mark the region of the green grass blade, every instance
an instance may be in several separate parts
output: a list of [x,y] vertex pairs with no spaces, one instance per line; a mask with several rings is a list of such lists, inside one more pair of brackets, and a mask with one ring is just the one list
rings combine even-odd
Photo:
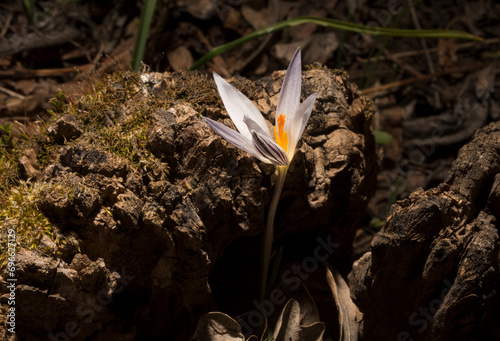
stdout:
[[35,11],[34,10],[34,4],[33,0],[23,0],[23,4],[28,18],[31,23],[35,24],[34,19],[35,21],[34,15]]
[[143,58],[147,40],[149,30],[154,12],[156,4],[156,0],[145,0],[144,6],[141,12],[140,23],[139,28],[135,42],[134,48],[132,56],[132,69],[136,72],[138,72]]
[[500,51],[496,51],[498,52],[487,52],[483,53],[483,57],[486,58],[500,58]]
[[325,27],[366,34],[391,36],[400,37],[447,38],[483,41],[481,37],[475,36],[465,32],[448,30],[426,30],[398,29],[382,27],[372,27],[333,19],[327,18],[308,16],[301,16],[274,24],[259,30],[253,32],[245,36],[223,45],[217,47],[213,49],[207,54],[195,62],[190,68],[190,70],[197,69],[206,62],[223,53],[241,45],[247,42],[268,34],[275,33],[287,28],[307,23],[314,23]]

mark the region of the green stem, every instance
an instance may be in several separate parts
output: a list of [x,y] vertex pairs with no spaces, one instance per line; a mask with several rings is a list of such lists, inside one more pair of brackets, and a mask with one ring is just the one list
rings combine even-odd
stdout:
[[132,67],[133,71],[138,72],[144,55],[148,35],[149,31],[157,0],[145,0],[141,13],[140,20],[140,25],[138,30],[132,55]]
[[261,267],[259,295],[259,299],[263,300],[266,295],[267,277],[272,246],[274,233],[274,219],[277,207],[283,187],[287,172],[289,166],[277,166],[278,175],[276,185],[269,210],[266,227],[264,234],[262,255],[261,262]]
[[483,38],[459,31],[443,30],[426,30],[398,29],[382,27],[364,26],[364,25],[327,18],[310,16],[302,16],[282,21],[260,29],[240,38],[223,45],[216,47],[193,64],[189,70],[194,70],[198,68],[206,62],[223,53],[239,46],[247,42],[268,34],[275,33],[287,28],[307,23],[314,23],[325,27],[347,31],[373,35],[383,35],[401,37],[441,38],[460,39],[464,39],[482,41]]

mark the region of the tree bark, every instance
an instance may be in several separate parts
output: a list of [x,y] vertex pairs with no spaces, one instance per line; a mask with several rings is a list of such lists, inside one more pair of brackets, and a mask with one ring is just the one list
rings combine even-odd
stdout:
[[[52,144],[55,155],[45,164],[37,181],[47,185],[37,203],[39,208],[63,235],[75,234],[81,253],[89,260],[82,266],[75,265],[76,253],[63,253],[60,259],[34,252],[22,252],[18,255],[25,266],[19,269],[18,306],[27,318],[18,320],[19,337],[26,339],[39,335],[66,333],[68,323],[81,329],[75,340],[98,336],[104,339],[162,338],[185,340],[191,336],[198,318],[210,309],[212,288],[221,283],[232,283],[237,286],[258,281],[251,275],[258,264],[260,243],[247,239],[244,248],[230,248],[235,240],[262,233],[275,181],[275,167],[261,162],[228,144],[210,130],[200,118],[201,114],[231,125],[213,83],[198,73],[156,74],[142,75],[131,74],[115,75],[73,106],[62,110],[60,118],[48,126],[46,143]],[[300,235],[300,243],[288,248],[294,254],[307,253],[306,246],[316,242],[317,233],[330,234],[332,242],[340,245],[333,257],[347,257],[376,181],[376,160],[374,140],[370,127],[375,107],[350,84],[345,73],[318,68],[303,72],[302,98],[318,92],[316,105],[289,170],[275,220],[276,240]],[[285,71],[278,71],[271,76],[255,82],[239,77],[230,81],[254,102],[269,122],[274,122],[274,112]],[[256,255],[255,262],[244,269],[246,275],[241,279],[219,260],[224,253],[227,259],[237,260],[246,255]],[[82,313],[77,307],[104,294],[112,300],[97,305],[92,315]],[[29,322],[47,314],[51,315],[50,324],[33,324]],[[91,285],[82,285],[99,273],[102,278]],[[216,262],[220,271],[211,273]],[[60,272],[62,276],[56,281],[53,274]],[[241,289],[233,286],[232,293]],[[40,302],[30,307],[32,301]]]
[[426,191],[420,189],[411,194],[409,198],[395,204],[385,225],[372,241],[371,250],[355,263],[349,277],[353,298],[365,317],[364,335],[366,340],[490,340],[500,338],[500,328],[496,322],[500,316],[499,220],[500,216],[500,122],[494,122],[476,132],[473,140],[461,149],[447,180],[437,187]]

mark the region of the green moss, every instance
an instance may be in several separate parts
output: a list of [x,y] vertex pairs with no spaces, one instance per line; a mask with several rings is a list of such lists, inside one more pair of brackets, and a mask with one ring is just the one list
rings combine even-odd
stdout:
[[[60,255],[68,241],[66,237],[61,234],[39,210],[36,203],[42,191],[47,190],[47,185],[23,181],[10,191],[8,196],[4,197],[4,205],[0,206],[0,239],[0,268],[4,267],[6,262],[8,242],[7,235],[9,229],[16,231],[16,249],[23,248],[34,250],[44,254]],[[41,244],[43,236],[47,236],[51,240],[51,245]]]
[[193,72],[182,71],[171,74],[169,78],[174,80],[174,87],[169,87],[166,93],[168,99],[175,100],[182,100],[192,105],[195,109],[199,110],[203,106],[209,105],[220,106],[222,105],[221,101],[212,81],[207,80],[206,76],[197,71]]
[[0,205],[4,205],[6,199],[5,194],[9,192],[9,189],[13,187],[19,177],[19,171],[17,162],[7,159],[0,159],[0,194]]
[[66,97],[64,91],[58,91],[55,98],[52,99],[48,102],[53,106],[53,109],[48,109],[48,113],[54,116],[57,116],[57,114],[62,114],[65,110],[65,105],[67,104]]
[[[165,179],[168,174],[168,164],[154,156],[146,147],[152,113],[160,109],[168,109],[173,102],[181,100],[190,104],[198,111],[205,106],[221,106],[220,99],[212,82],[199,72],[181,72],[170,74],[157,74],[141,79],[141,75],[133,72],[119,72],[103,76],[101,80],[94,82],[86,93],[76,101],[61,91],[51,101],[53,108],[49,110],[50,118],[36,129],[16,141],[12,133],[12,126],[5,125],[0,127],[0,264],[3,268],[6,257],[7,230],[15,228],[17,232],[17,246],[57,256],[61,253],[70,237],[69,233],[62,234],[59,230],[37,207],[37,203],[42,195],[47,192],[57,193],[71,201],[74,195],[71,184],[65,183],[50,185],[28,181],[21,175],[18,158],[28,147],[36,151],[38,160],[42,168],[58,160],[59,146],[51,139],[47,128],[63,115],[72,114],[80,124],[84,134],[74,140],[65,143],[69,145],[80,145],[116,154],[129,162],[130,166],[144,173],[149,172],[158,180]],[[53,243],[41,242],[46,235]]]
[[137,75],[125,73],[106,76],[103,81],[96,84],[88,94],[84,96],[74,108],[75,116],[84,124],[85,135],[72,143],[79,144],[83,142],[90,147],[113,153],[129,161],[131,166],[140,169],[160,168],[167,170],[166,165],[154,157],[146,147],[147,137],[147,132],[151,123],[150,119],[152,111],[168,107],[169,103],[165,98],[160,99],[144,94],[144,86]]
[[[19,176],[18,167],[19,169],[18,160],[18,153],[14,139],[13,131],[12,130],[13,126],[6,123],[4,125],[0,125],[0,193],[6,193],[10,187],[14,185],[15,181]],[[2,195],[0,194],[0,204],[3,200]]]

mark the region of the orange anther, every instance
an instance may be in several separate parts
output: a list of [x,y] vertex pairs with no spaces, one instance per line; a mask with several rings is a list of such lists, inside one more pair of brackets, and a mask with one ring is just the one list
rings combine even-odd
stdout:
[[287,115],[279,114],[278,119],[277,118],[278,124],[276,128],[275,126],[275,135],[277,144],[282,147],[285,152],[287,152],[288,138],[287,133],[284,129],[285,120]]

